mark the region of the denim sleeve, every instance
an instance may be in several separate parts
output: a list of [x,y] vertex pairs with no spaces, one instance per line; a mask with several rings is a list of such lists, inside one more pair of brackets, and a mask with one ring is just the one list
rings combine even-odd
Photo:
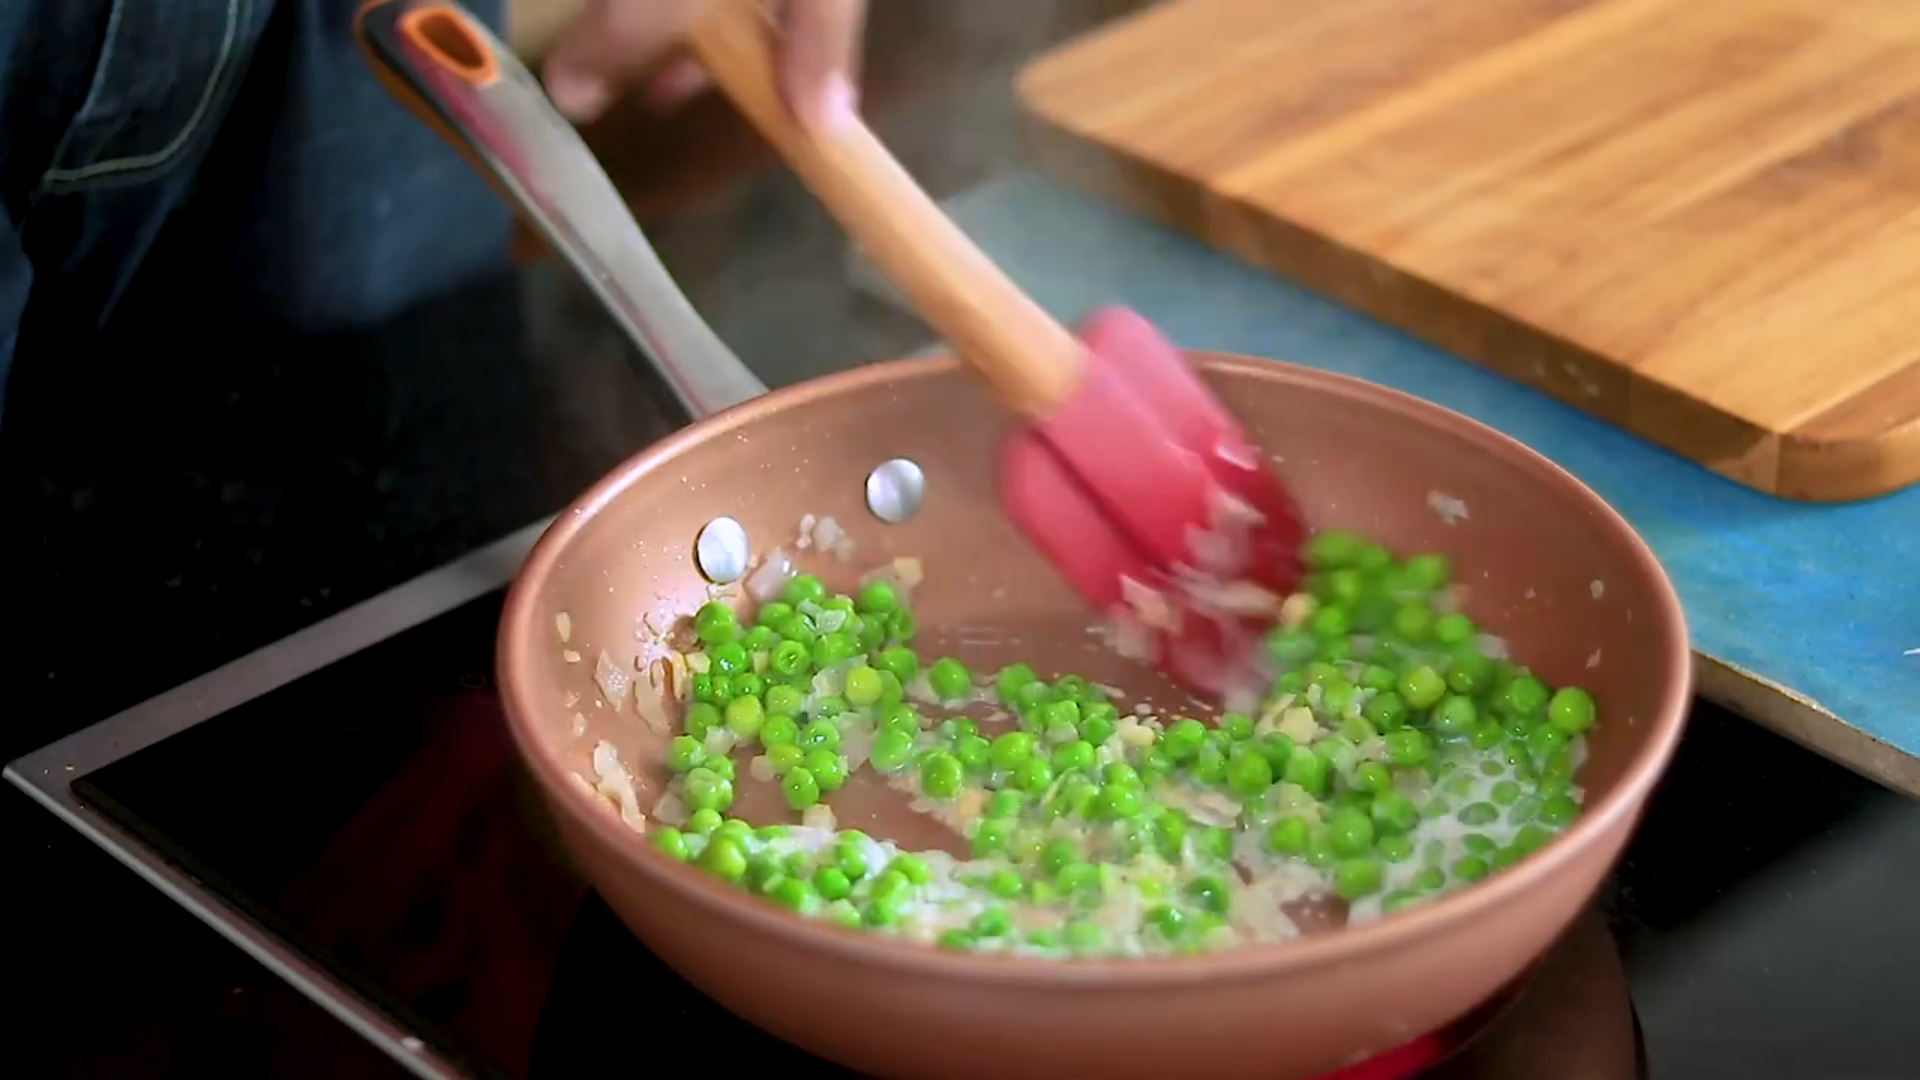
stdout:
[[[350,33],[357,0],[0,0],[0,190],[7,212],[0,239],[0,396],[7,380],[6,364],[58,363],[144,294],[146,310],[187,307],[198,330],[260,325],[302,333],[364,327],[506,261],[509,217],[482,182],[383,92],[365,68]],[[467,0],[469,9],[498,26],[505,0]]]

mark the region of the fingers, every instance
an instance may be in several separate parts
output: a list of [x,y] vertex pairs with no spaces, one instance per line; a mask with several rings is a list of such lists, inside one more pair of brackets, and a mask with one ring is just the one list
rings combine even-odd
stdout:
[[784,11],[785,45],[780,61],[782,87],[798,119],[819,131],[832,131],[853,117],[857,107],[856,79],[864,28],[865,0],[788,0]]
[[[653,72],[644,85],[648,103],[663,107],[680,103],[708,86],[706,74],[677,52],[677,41],[699,11],[701,0],[587,0],[585,7],[549,53],[544,72],[548,95],[561,112],[577,122],[594,120],[608,109],[622,88]],[[778,6],[785,37],[779,59],[781,88],[797,118],[818,130],[830,132],[855,115],[857,96],[855,87],[866,8],[865,0],[787,0]]]
[[669,54],[698,5],[694,0],[589,0],[578,17],[556,43],[545,65],[545,82],[549,96],[560,111],[576,121],[594,120],[612,104],[620,88],[661,63]]

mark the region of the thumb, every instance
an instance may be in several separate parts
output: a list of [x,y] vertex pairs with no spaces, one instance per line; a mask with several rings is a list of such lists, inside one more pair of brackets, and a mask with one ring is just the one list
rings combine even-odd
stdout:
[[822,131],[830,131],[854,115],[857,97],[855,87],[864,29],[866,0],[788,0],[785,12],[785,43],[780,59],[782,87],[792,109],[802,122]]
[[698,6],[693,0],[590,0],[553,47],[544,66],[546,88],[557,109],[577,121],[593,120],[612,103],[620,87],[665,59]]

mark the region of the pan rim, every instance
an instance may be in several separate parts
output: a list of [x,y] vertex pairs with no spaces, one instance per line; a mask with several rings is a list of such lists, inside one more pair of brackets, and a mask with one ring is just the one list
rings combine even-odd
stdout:
[[[652,882],[767,935],[868,966],[948,981],[1015,988],[1078,989],[1109,993],[1186,984],[1249,981],[1268,977],[1276,970],[1314,971],[1453,931],[1521,901],[1623,825],[1628,831],[1675,754],[1692,702],[1692,659],[1685,617],[1672,582],[1645,540],[1615,509],[1577,477],[1535,450],[1477,420],[1413,395],[1350,376],[1269,359],[1201,350],[1183,350],[1206,374],[1225,373],[1308,387],[1385,409],[1409,421],[1437,427],[1514,460],[1585,508],[1596,527],[1623,541],[1630,564],[1655,584],[1649,631],[1666,639],[1667,664],[1676,672],[1647,723],[1654,728],[1611,791],[1538,853],[1486,880],[1430,903],[1339,932],[1189,956],[1061,961],[950,951],[804,918],[670,860],[624,823],[570,801],[565,808]],[[944,355],[879,362],[783,387],[692,424],[628,457],[560,513],[532,548],[508,591],[496,645],[497,678],[509,727],[523,758],[556,791],[575,792],[574,773],[533,729],[530,682],[518,642],[533,640],[539,588],[562,561],[571,537],[635,483],[699,444],[725,436],[771,413],[874,387],[961,374],[958,363]]]

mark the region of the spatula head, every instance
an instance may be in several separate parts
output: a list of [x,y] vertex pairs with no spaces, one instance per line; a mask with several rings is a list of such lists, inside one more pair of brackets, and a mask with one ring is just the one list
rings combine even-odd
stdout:
[[1039,425],[1010,439],[1002,458],[1002,500],[1009,515],[1094,609],[1109,617],[1118,648],[1155,664],[1197,693],[1232,698],[1250,685],[1260,638],[1299,579],[1298,551],[1304,534],[1296,509],[1240,426],[1193,373],[1179,352],[1144,320],[1121,309],[1102,309],[1083,323],[1081,337],[1089,352],[1085,379],[1077,395]]

